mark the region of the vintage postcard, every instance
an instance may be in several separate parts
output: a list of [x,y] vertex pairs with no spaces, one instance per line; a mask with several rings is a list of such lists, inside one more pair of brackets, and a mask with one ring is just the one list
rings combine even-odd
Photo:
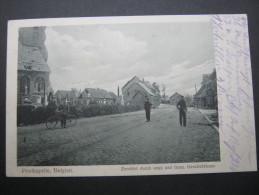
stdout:
[[228,172],[257,171],[257,166],[252,83],[247,15],[212,15],[105,17],[20,20],[8,21],[8,32],[6,115],[6,175],[10,177],[103,176],[147,175],[184,174]]

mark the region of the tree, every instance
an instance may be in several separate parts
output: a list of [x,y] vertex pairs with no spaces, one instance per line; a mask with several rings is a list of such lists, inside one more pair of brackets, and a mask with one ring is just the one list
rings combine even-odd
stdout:
[[157,94],[160,94],[160,87],[158,83],[154,82],[152,85],[152,86],[156,91]]
[[70,93],[69,102],[70,100],[72,104],[72,101],[74,104],[75,101],[75,99],[76,101],[79,96],[80,95],[78,90],[75,88],[71,88]]
[[162,84],[161,87],[162,88],[161,91],[162,92],[164,97],[165,97],[165,94],[166,88],[165,84]]

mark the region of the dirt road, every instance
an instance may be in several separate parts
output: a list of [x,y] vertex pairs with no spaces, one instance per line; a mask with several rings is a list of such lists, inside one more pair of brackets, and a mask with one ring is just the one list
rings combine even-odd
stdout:
[[105,165],[128,164],[170,163],[191,162],[199,162],[220,161],[219,142],[219,135],[208,123],[202,114],[194,108],[189,108],[187,115],[187,127],[183,127],[179,125],[178,112],[174,106],[162,105],[160,107],[151,111],[151,122],[146,122],[144,111],[113,115],[90,118],[85,118],[79,119],[75,127],[63,129],[59,127],[53,130],[48,130],[44,124],[21,127],[18,128],[18,145],[17,149],[18,157],[18,165],[43,166],[54,165]]

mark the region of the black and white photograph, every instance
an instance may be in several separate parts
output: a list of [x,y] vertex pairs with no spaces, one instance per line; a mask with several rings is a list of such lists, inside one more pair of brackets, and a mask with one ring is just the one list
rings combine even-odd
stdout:
[[16,177],[83,176],[163,175],[250,171],[257,170],[256,150],[249,45],[247,22],[247,15],[145,16],[43,19],[12,21],[8,22],[8,35],[6,117],[6,143],[7,175]]
[[208,17],[206,21],[196,22],[143,23],[76,25],[60,26],[46,26],[24,27],[19,29],[18,58],[17,101],[17,166],[115,165],[208,162],[220,161],[220,153],[217,104],[217,87],[213,38],[213,28],[212,23]]

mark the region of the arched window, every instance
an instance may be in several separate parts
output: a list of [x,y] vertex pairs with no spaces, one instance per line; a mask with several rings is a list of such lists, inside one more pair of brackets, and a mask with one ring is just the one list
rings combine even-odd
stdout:
[[45,87],[45,82],[44,78],[40,77],[38,77],[35,79],[34,86],[34,91],[39,92],[43,92]]
[[53,102],[53,93],[51,91],[48,96],[48,100],[49,102]]
[[24,76],[20,78],[20,93],[28,94],[30,91],[30,79],[26,76]]

